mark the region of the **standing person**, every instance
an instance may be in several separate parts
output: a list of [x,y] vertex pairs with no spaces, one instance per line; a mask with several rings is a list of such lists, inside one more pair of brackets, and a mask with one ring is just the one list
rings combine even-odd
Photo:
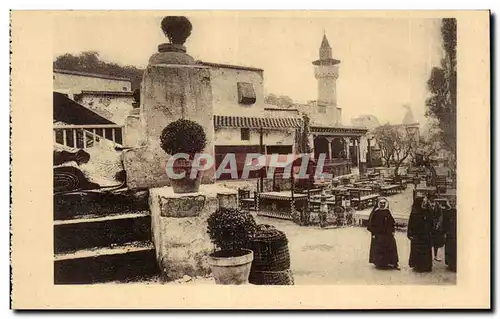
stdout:
[[443,227],[445,234],[445,263],[450,271],[456,271],[457,261],[457,216],[456,203],[454,199],[447,202],[447,209],[443,210]]
[[396,242],[394,237],[395,227],[395,221],[389,210],[389,204],[386,198],[380,198],[370,215],[367,228],[372,234],[370,249],[369,262],[373,264],[380,269],[393,269],[400,270],[398,263],[399,262]]
[[434,261],[441,261],[438,256],[439,248],[443,248],[445,239],[442,225],[443,221],[443,217],[442,210],[439,204],[437,203],[435,194],[430,194],[428,197],[427,209],[429,213],[432,217],[433,223],[433,227],[431,233],[433,250],[434,254]]
[[374,205],[369,216],[368,221],[369,222],[372,218],[373,215],[375,211],[378,207],[379,198],[378,197],[375,201]]
[[417,272],[428,272],[432,271],[432,239],[431,234],[433,226],[433,219],[426,208],[427,202],[427,197],[416,197],[414,201],[409,219],[408,226],[407,235],[411,242],[409,261],[409,266]]

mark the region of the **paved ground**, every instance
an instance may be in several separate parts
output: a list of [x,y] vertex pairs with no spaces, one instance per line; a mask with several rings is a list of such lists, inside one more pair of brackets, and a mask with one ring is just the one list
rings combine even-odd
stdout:
[[[447,271],[444,262],[434,262],[434,272],[424,274],[414,273],[408,265],[408,259],[410,248],[410,243],[404,232],[397,232],[396,235],[401,271],[385,270],[378,270],[368,263],[370,239],[370,233],[363,227],[352,227],[332,229],[323,229],[312,226],[299,226],[290,221],[286,221],[263,217],[255,217],[258,223],[270,224],[285,232],[288,238],[292,267],[296,284],[432,284],[456,284],[456,273]],[[392,212],[402,215],[409,215],[412,199],[412,189],[408,188],[405,193],[388,197]],[[444,260],[444,249],[440,249],[440,258]]]
[[[271,220],[267,218],[257,218],[260,223],[272,224],[286,233],[289,240],[289,246],[292,268],[296,284],[456,284],[456,274],[446,270],[444,262],[434,262],[434,272],[426,274],[415,273],[408,267],[409,243],[405,233],[398,232],[396,235],[401,271],[378,270],[368,263],[370,239],[370,235],[365,228],[353,227],[334,229],[321,229],[309,227],[300,227],[291,222]],[[440,250],[442,260],[444,251]]]

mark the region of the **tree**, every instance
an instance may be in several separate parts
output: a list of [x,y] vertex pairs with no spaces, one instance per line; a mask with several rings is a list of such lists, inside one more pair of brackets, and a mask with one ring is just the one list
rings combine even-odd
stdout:
[[390,163],[394,153],[394,144],[396,132],[391,125],[387,124],[377,127],[374,131],[374,136],[380,148],[381,152],[381,156],[386,166],[390,168]]
[[310,120],[307,114],[303,112],[303,124],[302,128],[298,129],[296,134],[297,138],[297,153],[300,154],[310,154],[312,151],[312,149],[309,142],[310,128]]
[[264,100],[266,104],[274,105],[280,107],[287,108],[292,107],[294,103],[292,98],[288,96],[282,95],[278,97],[274,94],[270,93],[272,94],[267,95]]
[[124,77],[130,79],[132,84],[132,89],[139,89],[144,70],[128,65],[129,66],[124,66],[111,62],[106,62],[101,60],[97,51],[86,51],[76,55],[68,54],[59,55],[53,63],[53,67],[59,69],[78,71],[92,73],[102,74],[120,77]]
[[387,167],[390,167],[392,162],[395,165],[394,176],[399,176],[399,169],[403,163],[413,152],[416,147],[416,141],[415,136],[406,130],[406,127],[402,126],[397,126],[386,124],[376,128],[374,131],[375,138],[381,150],[381,155],[384,160]]
[[265,97],[264,101],[266,104],[275,105],[277,106],[278,104],[278,97],[274,94],[271,93]]
[[278,99],[278,106],[288,108],[293,106],[293,100],[288,96],[281,95]]
[[413,156],[415,159],[415,164],[419,166],[424,165],[422,166],[428,165],[432,162],[432,158],[436,155],[437,155],[439,148],[439,146],[431,140],[427,139],[421,139],[418,144],[415,151]]
[[452,153],[456,158],[456,117],[457,77],[456,56],[457,30],[456,19],[452,18],[442,19],[441,28],[442,43],[444,56],[439,67],[433,67],[427,86],[431,95],[426,101],[427,110],[426,111],[426,116],[437,120],[440,137],[443,143]]

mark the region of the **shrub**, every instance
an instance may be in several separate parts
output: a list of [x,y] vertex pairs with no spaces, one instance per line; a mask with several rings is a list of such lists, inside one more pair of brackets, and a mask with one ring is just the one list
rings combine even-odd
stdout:
[[208,222],[207,231],[212,242],[218,248],[223,251],[237,251],[242,249],[248,247],[248,243],[255,233],[257,229],[257,225],[253,217],[250,213],[240,211],[239,209],[223,208],[218,208],[215,212],[211,214],[207,221]]
[[188,153],[191,157],[200,152],[206,147],[206,135],[201,125],[193,121],[184,119],[179,119],[166,126],[162,131],[160,139],[162,149],[167,153],[171,155],[179,153]]

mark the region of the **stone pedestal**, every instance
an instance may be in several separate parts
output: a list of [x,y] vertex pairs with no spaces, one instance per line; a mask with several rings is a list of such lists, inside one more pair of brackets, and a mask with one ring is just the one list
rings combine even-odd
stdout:
[[207,217],[218,208],[219,202],[229,205],[236,201],[237,192],[217,184],[210,185],[201,185],[198,193],[175,194],[171,187],[154,188],[150,190],[150,207],[152,219],[152,234],[158,263],[161,270],[163,279],[169,281],[181,278],[185,275],[193,277],[207,275],[211,271],[207,262],[208,256],[214,249],[207,232]]
[[[169,123],[182,118],[188,119],[196,122],[204,128],[206,134],[207,144],[205,149],[202,153],[214,155],[214,147],[213,143],[214,137],[213,110],[209,68],[197,65],[161,64],[148,66],[144,74],[141,93],[140,126],[138,134],[138,147],[127,151],[123,156],[124,165],[127,175],[127,185],[130,189],[168,186],[169,182],[166,175],[165,166],[169,156],[160,148],[160,136],[162,131]],[[215,183],[215,164],[203,173],[202,184]],[[127,136],[124,140],[130,140]]]
[[237,198],[237,192],[233,191],[229,191],[231,192],[218,192],[217,197],[218,207],[225,208],[230,208],[234,209],[238,207]]

